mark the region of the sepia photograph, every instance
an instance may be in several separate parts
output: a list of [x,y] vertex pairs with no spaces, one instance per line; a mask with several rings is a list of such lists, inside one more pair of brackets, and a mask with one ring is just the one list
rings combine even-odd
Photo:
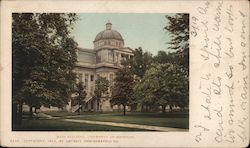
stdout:
[[12,131],[135,131],[168,132],[189,132],[189,13],[183,13],[12,13]]

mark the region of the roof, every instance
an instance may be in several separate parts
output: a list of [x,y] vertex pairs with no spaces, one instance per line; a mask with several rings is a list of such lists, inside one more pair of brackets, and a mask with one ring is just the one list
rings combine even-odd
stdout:
[[78,47],[77,49],[81,51],[95,53],[96,51],[97,50],[86,48],[82,48]]
[[99,40],[106,39],[114,39],[123,41],[123,39],[121,35],[118,31],[112,29],[112,23],[108,22],[106,25],[106,30],[104,30],[98,33],[95,38],[94,42]]
[[106,30],[102,31],[96,35],[94,42],[99,40],[106,39],[114,39],[123,41],[123,39],[121,35],[118,31],[114,30],[110,29],[112,30]]

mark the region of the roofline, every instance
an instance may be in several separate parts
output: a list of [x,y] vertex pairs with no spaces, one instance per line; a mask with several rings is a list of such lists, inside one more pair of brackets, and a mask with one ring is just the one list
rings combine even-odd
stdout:
[[110,38],[106,38],[104,39],[100,39],[92,41],[94,42],[94,43],[101,40],[113,39],[114,40],[123,41],[124,43],[124,39],[118,39]]
[[109,64],[111,63],[99,63],[95,64],[97,63],[89,65],[84,65],[83,63],[79,62],[76,63],[76,68],[83,68],[94,69],[105,68],[103,67],[117,69],[121,68],[117,65],[113,65],[113,64],[112,62],[110,66]]
[[94,49],[86,48],[82,48],[78,47],[77,49],[81,51],[89,52],[94,53],[97,51]]
[[132,51],[133,52],[135,50],[129,47],[124,47],[119,49],[128,49]]

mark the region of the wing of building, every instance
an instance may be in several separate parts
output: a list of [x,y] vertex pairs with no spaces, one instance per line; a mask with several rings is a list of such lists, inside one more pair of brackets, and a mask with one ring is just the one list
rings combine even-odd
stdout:
[[109,80],[110,84],[114,83],[115,73],[121,66],[121,60],[133,57],[133,49],[124,46],[124,40],[121,34],[117,31],[112,29],[112,25],[109,21],[106,25],[106,29],[97,34],[93,42],[94,46],[94,49],[78,48],[77,52],[78,58],[78,62],[75,71],[79,77],[79,81],[82,81],[86,87],[87,96],[85,100],[85,105],[83,106],[83,110],[96,111],[113,111],[113,108],[110,103],[110,91],[108,96],[104,99],[102,105],[100,106],[99,102],[93,98],[94,91],[95,87],[95,80],[100,76],[105,78]]

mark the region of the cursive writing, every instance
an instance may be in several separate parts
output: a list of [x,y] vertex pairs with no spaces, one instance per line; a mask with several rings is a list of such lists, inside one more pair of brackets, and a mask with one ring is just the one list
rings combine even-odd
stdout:
[[227,24],[228,22],[228,26],[224,27],[225,29],[226,30],[231,33],[233,32],[234,28],[233,29],[234,23],[234,16],[232,10],[233,12],[232,8],[233,9],[232,5],[230,5],[229,8],[227,8],[226,12],[228,17]]
[[220,29],[221,17],[221,13],[222,9],[221,9],[223,4],[223,0],[222,2],[218,2],[218,5],[216,9],[216,14],[214,18],[215,24],[214,22],[214,27],[212,29],[215,31],[219,31]]
[[222,115],[223,117],[222,113],[223,107],[221,106],[219,110],[215,109],[213,110],[215,111],[218,118],[219,118],[218,127],[216,130],[216,134],[215,138],[214,138],[216,142],[222,142],[223,140],[223,133],[224,129],[223,126],[223,122]]
[[205,5],[197,8],[197,9],[200,14],[206,14],[210,5],[210,2],[207,1],[203,4]]

